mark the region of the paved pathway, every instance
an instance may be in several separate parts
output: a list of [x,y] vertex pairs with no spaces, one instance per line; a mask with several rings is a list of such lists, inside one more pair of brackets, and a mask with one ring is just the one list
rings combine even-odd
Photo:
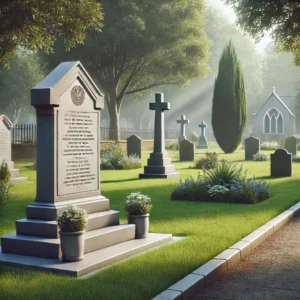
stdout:
[[224,299],[229,300],[285,300],[300,299],[300,213],[285,226],[266,240],[259,246],[248,256],[217,281],[197,295],[193,300],[203,299],[204,300],[220,300]]

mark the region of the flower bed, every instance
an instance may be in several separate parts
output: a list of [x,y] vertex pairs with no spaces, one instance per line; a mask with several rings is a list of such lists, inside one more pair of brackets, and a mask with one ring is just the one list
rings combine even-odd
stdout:
[[173,200],[204,201],[220,202],[239,203],[247,203],[254,204],[269,198],[270,196],[269,192],[270,182],[269,184],[264,180],[259,180],[254,177],[247,179],[247,170],[243,172],[242,166],[238,170],[236,166],[224,160],[221,163],[211,170],[205,170],[203,175],[198,174],[198,177],[195,179],[191,176],[184,180],[181,180],[172,193],[171,198]]

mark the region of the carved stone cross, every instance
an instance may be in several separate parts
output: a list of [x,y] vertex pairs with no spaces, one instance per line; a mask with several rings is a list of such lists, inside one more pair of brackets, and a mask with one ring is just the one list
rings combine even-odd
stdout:
[[205,136],[205,128],[207,128],[207,123],[206,125],[205,121],[201,121],[203,122],[198,126],[201,128],[201,136]]
[[189,124],[189,120],[186,119],[185,115],[181,115],[181,119],[176,121],[178,122],[177,123],[181,124],[181,136],[185,136],[185,125],[188,124]]
[[155,110],[155,114],[154,135],[154,152],[164,153],[165,149],[165,141],[164,120],[164,111],[170,109],[170,103],[166,102],[164,102],[164,95],[160,93],[159,94],[155,94],[155,103],[150,103],[149,107],[151,111],[152,110]]

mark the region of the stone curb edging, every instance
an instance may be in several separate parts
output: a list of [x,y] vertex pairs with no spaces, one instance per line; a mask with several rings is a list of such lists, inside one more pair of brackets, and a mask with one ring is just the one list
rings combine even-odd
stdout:
[[285,225],[295,214],[300,208],[300,201],[294,205],[245,237],[197,269],[152,299],[153,300],[181,300],[190,299],[203,289],[207,285],[217,280],[222,275],[232,268],[236,264],[239,262],[266,239]]

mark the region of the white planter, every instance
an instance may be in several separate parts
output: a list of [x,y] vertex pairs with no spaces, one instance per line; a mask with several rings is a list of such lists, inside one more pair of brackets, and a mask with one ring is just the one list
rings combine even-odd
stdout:
[[76,232],[60,232],[61,248],[63,256],[62,257],[63,261],[71,262],[76,261],[82,260],[84,255],[84,232],[86,231],[80,231]]
[[131,224],[135,224],[136,227],[135,236],[136,239],[146,238],[148,236],[149,226],[149,214],[141,215],[132,215],[128,214],[128,223]]

